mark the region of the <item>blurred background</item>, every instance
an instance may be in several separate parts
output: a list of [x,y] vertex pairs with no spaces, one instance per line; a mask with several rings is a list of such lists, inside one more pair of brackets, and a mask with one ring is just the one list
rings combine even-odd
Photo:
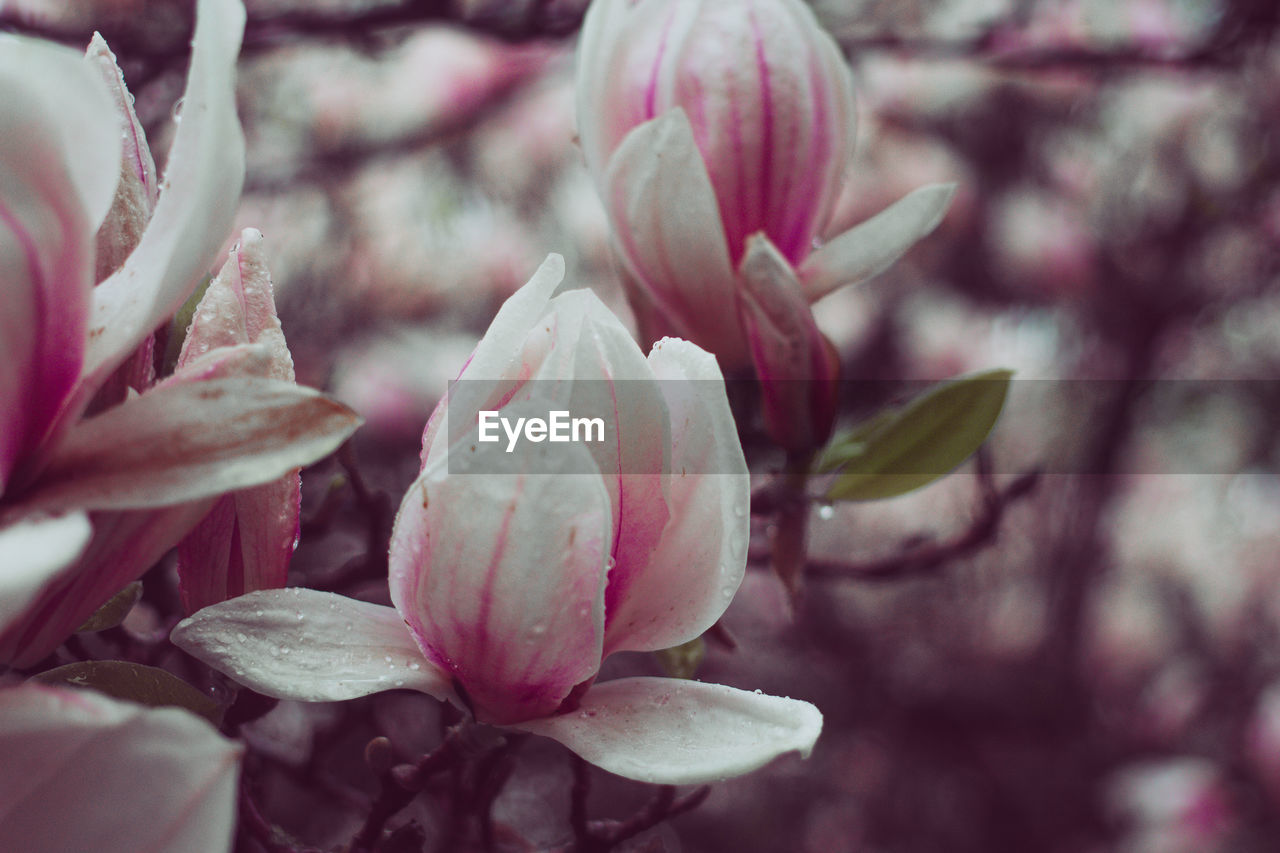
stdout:
[[[858,149],[830,233],[837,234],[924,182],[957,181],[960,190],[943,224],[893,268],[868,284],[836,292],[815,307],[820,326],[839,348],[846,376],[892,383],[1005,366],[1018,372],[984,459],[916,493],[887,502],[814,507],[808,578],[794,601],[768,570],[765,511],[747,579],[698,669],[699,678],[813,701],[827,716],[824,733],[809,761],[790,756],[753,775],[715,785],[703,805],[618,849],[922,853],[1275,851],[1280,834],[1280,145],[1280,5],[1272,0],[815,0],[812,7],[846,52],[858,86]],[[630,313],[610,260],[607,222],[575,143],[572,67],[584,1],[245,0],[250,18],[240,64],[239,108],[248,143],[248,173],[237,225],[261,228],[299,382],[331,390],[368,420],[349,449],[304,475],[304,533],[291,580],[386,601],[385,551],[391,513],[414,475],[423,422],[500,305],[552,250],[567,256],[570,280],[593,289],[629,323]],[[338,849],[359,825],[374,781],[362,758],[365,741],[383,733],[406,758],[438,743],[441,709],[426,697],[395,693],[328,707],[281,703],[242,730],[252,746],[245,773],[265,816],[301,848]],[[82,46],[97,28],[117,54],[158,161],[163,161],[185,72],[194,4],[158,0],[0,1],[0,26]],[[498,850],[566,850],[571,766],[556,744],[524,741],[492,800]],[[471,849],[448,824],[449,799],[424,797],[403,814],[420,828],[403,849]],[[594,773],[590,816],[624,819],[650,796],[645,787]],[[654,655],[611,659],[605,673],[661,673]],[[759,432],[753,409],[742,410],[744,439]],[[764,484],[772,460],[762,453],[751,461]],[[850,418],[868,401],[845,400]]]

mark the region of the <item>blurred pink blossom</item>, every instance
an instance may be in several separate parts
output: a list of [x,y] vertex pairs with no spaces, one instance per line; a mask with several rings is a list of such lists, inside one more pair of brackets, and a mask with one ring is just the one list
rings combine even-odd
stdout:
[[[394,609],[303,589],[261,591],[203,610],[174,629],[174,643],[269,696],[317,701],[347,699],[401,686],[422,691],[470,710],[478,720],[549,736],[608,771],[639,780],[674,784],[698,782],[751,771],[788,750],[808,753],[821,728],[821,715],[807,703],[698,682],[646,677],[594,683],[603,658],[618,650],[657,650],[695,639],[721,616],[744,576],[748,531],[749,479],[715,358],[691,344],[670,338],[657,343],[647,360],[615,317],[586,289],[554,294],[564,275],[563,260],[553,254],[525,287],[505,303],[423,435],[423,470],[403,500],[391,539],[390,580]],[[477,412],[492,409],[512,417],[546,402],[577,412],[613,405],[616,441],[569,444],[552,457],[544,444],[523,444],[517,454],[476,439]]]

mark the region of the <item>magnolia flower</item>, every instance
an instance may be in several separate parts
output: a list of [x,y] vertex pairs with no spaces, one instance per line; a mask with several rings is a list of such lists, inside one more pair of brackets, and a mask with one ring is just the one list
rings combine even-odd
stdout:
[[[553,254],[524,288],[506,302],[426,430],[422,473],[406,494],[396,519],[389,556],[392,608],[302,589],[259,591],[203,610],[174,629],[175,644],[268,696],[316,701],[347,699],[397,687],[420,690],[469,710],[477,720],[552,737],[594,764],[620,775],[648,782],[693,783],[750,771],[788,750],[808,753],[821,728],[821,715],[808,703],[692,681],[642,677],[595,683],[603,659],[614,651],[659,649],[695,639],[721,616],[743,577],[748,531],[749,478],[714,357],[683,340],[661,340],[646,359],[614,316],[586,289],[554,293],[563,276],[563,261]],[[481,409],[512,418],[551,406],[597,411],[601,403],[615,414],[613,434],[603,443],[505,445],[478,440],[477,421]]]
[[609,215],[626,281],[642,325],[681,335],[715,352],[727,367],[753,363],[764,387],[766,418],[776,439],[790,448],[808,448],[824,439],[832,416],[836,361],[814,323],[808,305],[839,286],[864,280],[882,271],[940,222],[954,190],[951,185],[924,186],[868,221],[814,249],[832,211],[852,151],[855,115],[849,71],[838,49],[801,0],[595,0],[584,22],[577,73],[579,139]]
[[0,842],[0,849],[28,853],[61,853],[92,850],[101,853],[177,853],[229,851],[231,847],[241,747],[219,736],[208,723],[178,708],[147,708],[86,690],[26,684],[0,690]]
[[[150,566],[191,528],[218,494],[271,480],[332,450],[359,422],[349,410],[309,390],[263,376],[250,366],[269,357],[267,348],[252,344],[219,348],[138,396],[122,385],[104,397],[101,391],[140,351],[155,328],[173,315],[209,267],[230,226],[243,177],[243,140],[235,113],[233,76],[245,11],[236,0],[201,0],[183,111],[153,211],[147,181],[155,181],[125,93],[99,38],[87,57],[30,38],[0,37],[0,253],[0,347],[0,530],[23,540],[62,523],[83,531],[90,511],[93,536],[81,544],[0,565],[25,591],[26,606],[0,623],[0,662],[29,666],[44,657],[104,601]],[[121,174],[135,174],[138,185],[119,193]]]

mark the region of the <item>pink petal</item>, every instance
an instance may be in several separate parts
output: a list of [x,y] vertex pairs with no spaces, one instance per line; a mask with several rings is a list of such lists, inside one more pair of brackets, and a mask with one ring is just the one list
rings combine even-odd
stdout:
[[123,266],[95,289],[88,348],[77,397],[82,406],[113,369],[136,347],[143,337],[176,311],[211,265],[231,226],[244,175],[244,142],[235,110],[234,75],[245,13],[237,0],[199,0],[190,72],[182,101],[181,118],[167,164],[161,195],[152,218],[140,242]]
[[262,235],[257,229],[247,228],[242,233],[240,241],[232,249],[228,259],[210,285],[197,307],[183,344],[178,363],[180,368],[216,348],[251,343],[265,346],[272,368],[262,375],[291,382],[294,378],[292,358],[286,344],[276,310]]
[[848,68],[834,41],[822,30],[805,4],[791,0],[749,3],[702,3],[685,49],[669,62],[679,65],[668,87],[657,92],[657,111],[681,107],[686,111],[715,193],[732,264],[739,264],[749,235],[763,230],[789,261],[796,262],[809,252],[811,241],[831,212],[852,148],[855,115]]
[[737,364],[746,358],[745,342],[735,316],[724,308],[735,287],[715,196],[685,113],[679,108],[632,130],[613,154],[606,177],[605,201],[623,261],[668,323],[668,333],[681,335],[718,354],[724,363]]
[[437,435],[448,410],[475,412],[483,408],[494,409],[517,386],[530,378],[535,367],[527,361],[523,344],[547,310],[552,294],[562,282],[565,270],[563,257],[554,253],[548,255],[529,281],[504,302],[461,372],[459,379],[493,381],[492,386],[486,387],[475,381],[452,387],[449,394],[437,405],[424,430],[422,449],[423,466],[475,425],[468,420],[455,420],[448,435]]
[[424,657],[396,610],[330,593],[293,588],[258,591],[211,606],[182,621],[172,632],[171,641],[194,656],[264,695],[304,701],[340,701],[398,688],[417,690],[445,700],[455,698],[446,675]]
[[0,36],[0,87],[6,104],[0,114],[0,352],[0,492],[4,493],[19,464],[46,440],[53,422],[77,378],[83,357],[93,269],[92,240],[97,224],[109,204],[118,172],[120,146],[106,89],[75,53],[32,40]]
[[774,440],[791,451],[812,451],[828,438],[833,424],[838,363],[816,326],[809,305],[791,267],[764,235],[752,235],[741,267],[739,311],[750,339],[752,356],[761,385],[766,426]]
[[23,499],[28,506],[43,508],[130,508],[163,506],[260,484],[331,453],[360,423],[352,411],[315,391],[283,382],[253,376],[164,385],[76,426],[57,449],[33,491]]
[[647,2],[639,9],[629,0],[603,0],[591,4],[585,17],[579,41],[575,82],[579,139],[588,167],[597,181],[603,177],[609,157],[631,129],[651,119],[670,106],[665,100],[659,105],[655,96],[670,89],[676,64],[670,60],[681,53],[682,44],[698,14],[700,3],[678,2]]
[[[684,340],[667,339],[656,344],[648,359],[670,412],[672,450],[669,483],[670,520],[646,566],[631,579],[629,587],[611,614],[606,635],[606,654],[620,650],[653,650],[678,645],[703,633],[724,611],[743,578],[749,530],[750,480],[716,358]],[[615,571],[609,578],[613,590]]]
[[86,54],[88,63],[106,84],[115,106],[116,128],[122,133],[123,147],[119,166],[120,176],[112,206],[97,232],[95,282],[104,280],[120,266],[137,245],[155,207],[159,194],[159,185],[154,162],[142,127],[133,109],[133,97],[128,91],[114,56],[101,36],[95,32]]
[[92,513],[93,536],[77,561],[43,588],[38,596],[25,607],[20,617],[10,622],[0,633],[0,662],[22,667],[38,663],[58,646],[104,603],[127,584],[139,578],[176,544],[209,509],[211,502],[204,500],[161,509]]
[[[299,529],[300,509],[300,478],[296,468],[279,480],[224,496],[211,514],[178,547],[178,569],[184,609],[189,612],[250,591],[284,586]],[[261,233],[247,228],[198,305],[178,359],[179,370],[189,369],[205,354],[214,355],[218,348],[253,342],[266,362],[251,369],[254,374],[287,381],[294,379],[293,364],[276,313]]]
[[60,853],[91,850],[100,853],[177,853],[230,851],[241,747],[219,736],[207,722],[177,708],[146,708],[88,691],[26,684],[0,691],[0,789],[0,849],[30,853]]
[[577,711],[518,724],[518,728],[557,740],[592,764],[623,777],[656,784],[696,784],[719,781],[755,770],[784,753],[795,751],[807,758],[822,728],[822,715],[810,703],[745,691],[721,685],[674,679],[642,677],[596,683],[586,692]]
[[59,517],[41,517],[19,521],[0,529],[0,578],[0,633],[7,629],[48,583],[52,581],[78,557],[88,542],[92,531],[87,516],[82,513],[73,513]]
[[300,478],[296,470],[278,481],[224,495],[209,514],[179,543],[177,564],[183,608],[187,613],[252,591],[283,587],[299,532],[300,506]]
[[557,331],[553,345],[534,377],[538,381],[529,387],[535,395],[561,393],[556,406],[572,413],[574,417],[601,418],[605,424],[604,442],[585,444],[604,480],[612,509],[611,524],[610,568],[606,593],[606,626],[636,574],[646,567],[669,519],[663,472],[670,470],[670,423],[662,392],[650,366],[632,338],[613,313],[589,290],[572,290],[556,296],[551,306]]
[[[599,476],[587,474],[593,464],[582,444],[561,445],[545,458],[538,458],[549,445],[539,444],[509,455],[499,445],[465,441],[448,449],[450,461],[432,464],[409,489],[397,515],[390,550],[391,598],[429,659],[452,675],[482,721],[501,724],[550,713],[562,703],[573,687],[594,674],[600,662],[605,572],[610,536],[607,493]],[[536,459],[546,473],[528,474],[522,470]]]
[[841,286],[866,280],[886,270],[914,244],[935,229],[944,216],[956,189],[956,184],[935,184],[918,188],[875,216],[833,239],[808,257],[799,267],[799,276],[807,299],[812,303]]

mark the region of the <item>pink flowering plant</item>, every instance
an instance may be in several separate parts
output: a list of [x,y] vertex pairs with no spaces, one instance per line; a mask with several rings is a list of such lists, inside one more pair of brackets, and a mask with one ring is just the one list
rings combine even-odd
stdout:
[[391,608],[301,589],[260,591],[204,609],[176,627],[174,643],[265,695],[310,701],[348,699],[398,687],[416,689],[455,704],[481,722],[551,736],[599,767],[642,781],[684,785],[743,773],[786,751],[809,752],[821,728],[821,715],[808,703],[693,681],[642,677],[595,682],[603,658],[618,650],[658,650],[695,639],[716,622],[741,582],[746,557],[748,476],[715,360],[684,340],[663,340],[646,359],[615,317],[586,289],[552,295],[563,277],[563,260],[553,255],[498,313],[454,388],[482,379],[499,412],[513,415],[535,402],[525,389],[599,387],[617,405],[618,438],[593,456],[582,444],[535,472],[534,464],[550,445],[525,444],[513,455],[464,428],[456,441],[443,424],[476,422],[468,403],[445,399],[425,431],[422,472],[403,499],[390,542]]
[[[944,384],[836,435],[842,352],[819,329],[811,304],[884,271],[943,220],[956,185],[928,183],[851,230],[833,229],[854,148],[852,75],[839,47],[801,0],[596,0],[583,6],[575,66],[554,61],[556,49],[459,51],[469,64],[419,105],[413,148],[480,127],[530,80],[565,71],[561,97],[519,112],[540,162],[571,157],[588,205],[604,201],[571,281],[615,271],[644,342],[591,287],[569,287],[561,254],[521,258],[546,232],[494,236],[484,216],[485,288],[448,320],[467,360],[391,365],[391,371],[457,380],[405,398],[393,420],[413,423],[412,448],[358,436],[384,478],[367,480],[356,460],[358,413],[321,390],[351,332],[391,321],[377,277],[396,267],[369,247],[406,245],[395,225],[436,227],[458,198],[411,199],[392,216],[362,219],[358,187],[334,187],[352,160],[402,154],[374,126],[396,93],[367,99],[360,83],[301,105],[282,123],[236,112],[280,67],[254,59],[237,89],[238,54],[288,45],[290,33],[339,33],[326,12],[245,10],[241,0],[197,0],[181,99],[154,110],[177,47],[133,44],[94,33],[84,53],[27,35],[0,34],[0,641],[0,851],[313,851],[312,843],[353,853],[424,850],[437,821],[436,850],[665,850],[658,824],[700,805],[714,783],[757,772],[774,782],[809,766],[825,720],[805,689],[782,627],[802,620],[808,518],[814,502],[887,498],[925,485],[965,460],[986,437],[1002,407],[1008,372],[991,371]],[[344,214],[315,228],[351,250],[341,266],[293,241],[313,221],[261,204],[266,165],[311,151],[323,166],[290,174]],[[330,787],[341,803],[323,841],[293,836],[282,818],[298,795],[262,779],[301,779],[304,796],[323,789],[319,742],[360,738],[364,764]],[[566,823],[535,842],[501,820],[516,749],[526,742],[573,777],[540,784],[539,812],[563,798]],[[590,779],[614,786],[656,785],[651,802],[621,821],[587,820]],[[402,25],[446,13],[414,3],[351,12],[343,27]],[[513,173],[541,211],[566,203],[527,166]],[[456,265],[397,259],[437,295]],[[312,110],[311,138],[281,153],[270,140]],[[511,152],[506,138],[457,158],[487,169]],[[171,146],[157,167],[155,114],[170,117]],[[248,226],[258,216],[284,218],[279,244]],[[131,61],[155,72],[135,104]],[[32,3],[29,29],[66,35]],[[850,739],[836,745],[837,761],[876,750]],[[783,583],[747,571],[770,556]],[[556,417],[573,415],[572,438],[558,437]],[[391,164],[375,195],[400,180]]]

